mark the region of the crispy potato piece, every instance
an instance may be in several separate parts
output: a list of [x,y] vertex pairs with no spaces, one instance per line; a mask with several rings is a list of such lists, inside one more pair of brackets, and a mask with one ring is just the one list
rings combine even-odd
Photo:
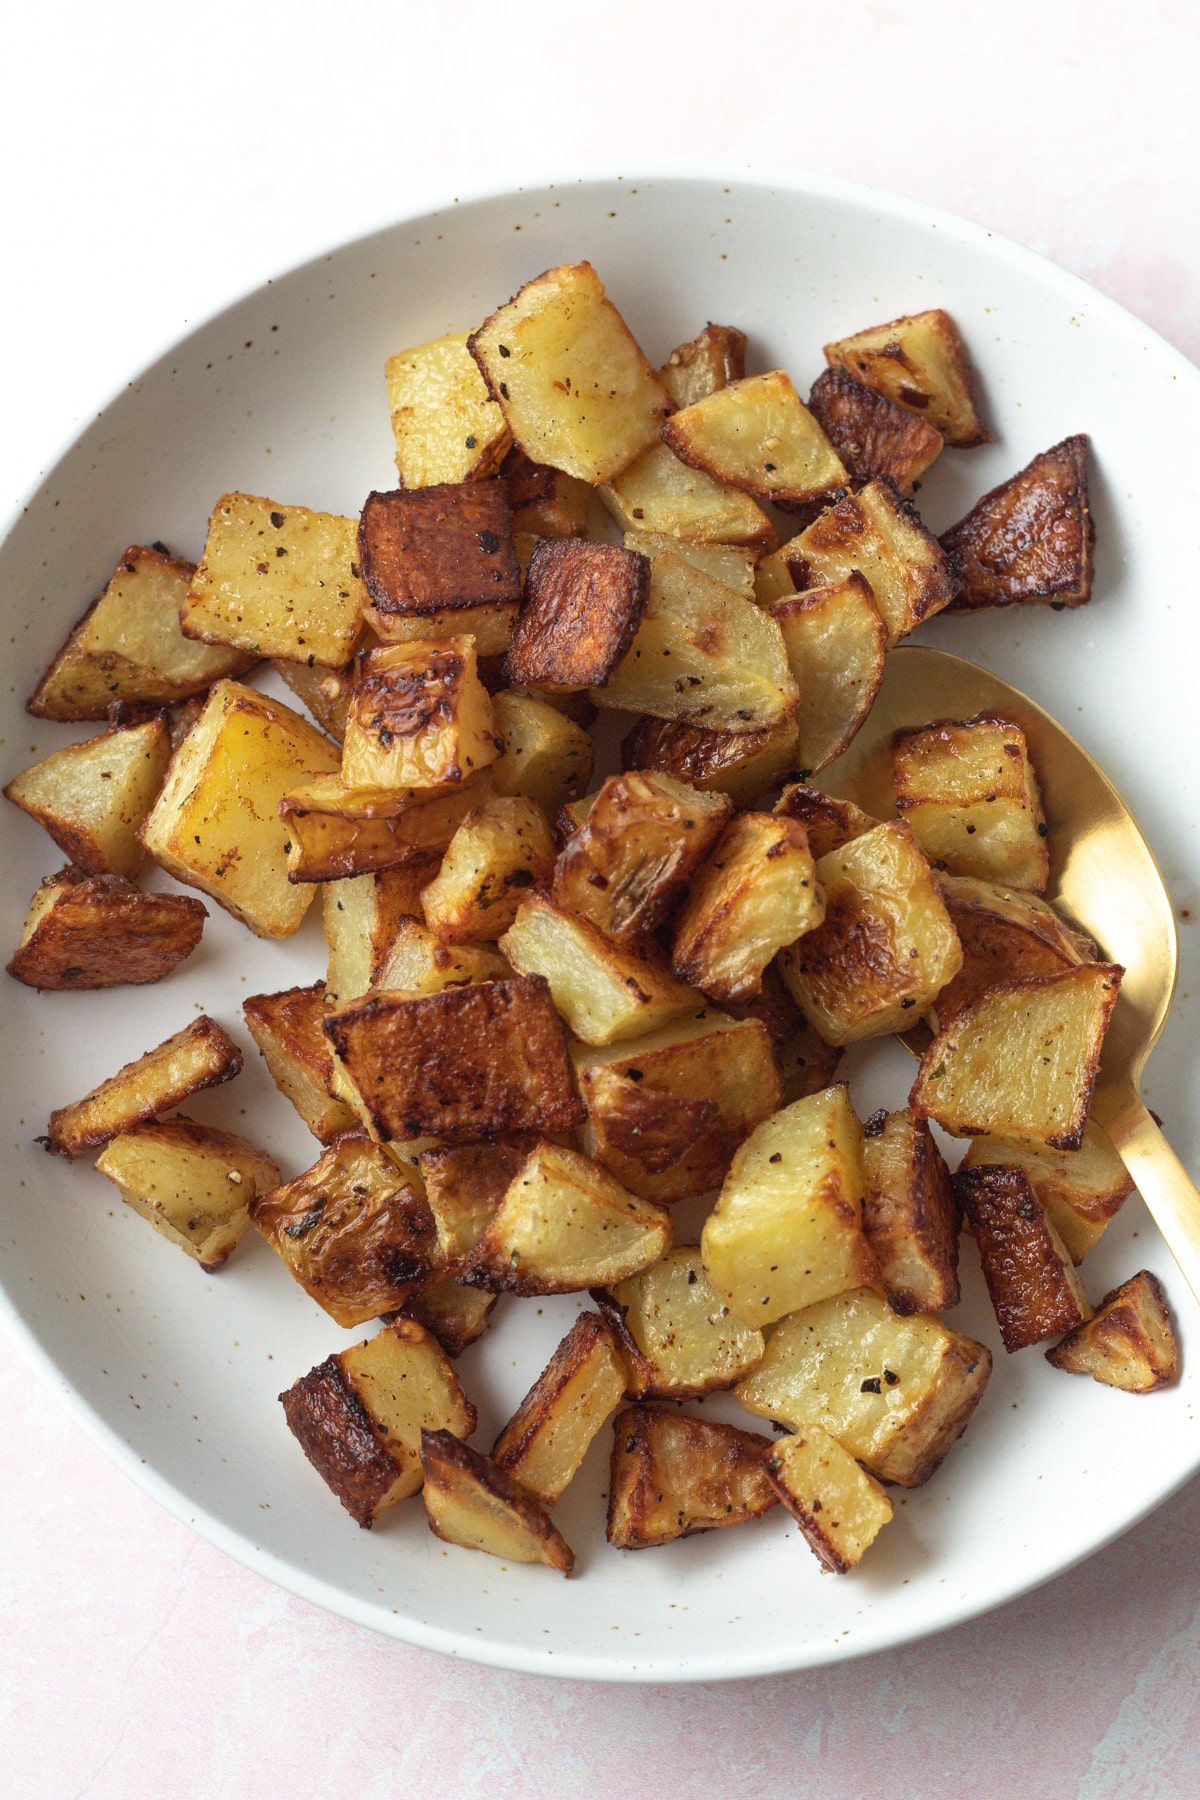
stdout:
[[512,440],[500,409],[491,396],[467,347],[467,332],[450,334],[391,356],[385,366],[389,408],[396,447],[396,465],[402,488],[413,489],[489,476],[503,459]]
[[141,892],[120,875],[84,877],[76,868],[68,868],[43,882],[32,899],[18,948],[6,968],[10,976],[40,990],[74,991],[151,983],[160,980],[190,954],[199,943],[207,911],[199,901],[179,895]]
[[421,1445],[424,1502],[430,1529],[446,1542],[521,1563],[543,1563],[569,1577],[575,1564],[573,1552],[538,1504],[500,1466],[447,1431],[423,1431]]
[[169,733],[163,719],[156,719],[65,747],[13,778],[2,790],[7,798],[40,823],[77,868],[87,875],[135,875],[145,856],[137,832],[159,793],[170,757]]
[[905,493],[911,493],[940,453],[944,443],[943,435],[923,418],[895,404],[879,392],[852,378],[842,367],[827,367],[812,386],[808,406],[851,477],[863,481],[886,475]]
[[1093,585],[1095,526],[1089,502],[1086,471],[1087,435],[1078,433],[1035,457],[1023,470],[983,496],[964,518],[942,535],[941,542],[960,571],[961,585],[950,608],[956,612],[1042,601],[1058,610],[1082,606],[1090,599]]
[[783,506],[804,504],[846,484],[846,468],[785,372],[779,369],[733,382],[674,414],[662,427],[662,439],[682,461],[718,480]]
[[656,1262],[672,1244],[672,1219],[659,1207],[629,1194],[604,1170],[577,1152],[542,1141],[523,1163],[466,1264],[462,1277],[467,1284],[491,1291],[531,1295],[576,1292],[621,1281]]
[[692,884],[689,896],[675,922],[672,963],[677,975],[719,1002],[745,1000],[761,991],[763,973],[778,951],[820,925],[826,907],[803,826],[786,817],[752,812],[739,814],[726,828],[712,854]]
[[242,1068],[242,1052],[217,1023],[203,1013],[184,1029],[118,1071],[78,1101],[51,1112],[47,1136],[40,1140],[48,1151],[74,1157],[102,1146],[114,1137],[178,1105],[197,1092],[234,1078]]
[[465,1144],[434,1146],[419,1153],[418,1165],[436,1227],[441,1253],[448,1269],[457,1272],[475,1248],[507,1192],[509,1186],[539,1141],[535,1135],[526,1133]]
[[467,342],[493,397],[498,400],[516,444],[535,462],[545,463],[587,482],[608,482],[657,438],[660,424],[672,407],[669,395],[610,299],[590,262],[552,268],[523,286],[514,298],[489,317]]
[[856,570],[866,578],[889,633],[889,648],[926,619],[948,606],[956,587],[955,571],[945,551],[889,479],[876,478],[854,494],[846,494],[787,545],[781,553],[798,590],[839,583]]
[[954,1190],[979,1250],[983,1272],[1006,1351],[1014,1352],[1083,1323],[1093,1315],[1070,1255],[1037,1202],[1028,1179],[1019,1168],[979,1167],[955,1174]]
[[636,948],[615,944],[589,922],[570,913],[547,894],[535,893],[523,902],[512,925],[499,942],[502,951],[519,974],[545,977],[557,1007],[576,1036],[591,1045],[604,1045],[649,1033],[703,1005],[698,995],[675,978],[664,954],[652,940]]
[[757,607],[676,554],[664,553],[653,563],[648,604],[631,647],[605,685],[591,690],[597,706],[643,712],[737,733],[765,730],[793,717],[800,696],[789,670],[780,627]]
[[958,1254],[959,1213],[948,1168],[926,1122],[905,1111],[875,1114],[865,1126],[864,1159],[865,1188],[862,1215],[863,1232],[877,1260],[888,1301],[896,1313],[941,1312],[959,1303]]
[[622,742],[622,766],[670,775],[703,792],[723,792],[739,807],[748,807],[795,766],[799,727],[793,717],[765,730],[748,733],[702,729],[682,720],[667,721],[645,716]]
[[525,602],[503,667],[506,682],[566,691],[583,690],[603,684],[629,648],[649,597],[650,565],[643,555],[614,545],[545,538],[535,548],[525,582]]
[[341,1326],[353,1327],[402,1307],[443,1270],[444,1262],[433,1214],[418,1186],[408,1181],[385,1151],[364,1134],[340,1136],[310,1169],[289,1182],[255,1194],[250,1205],[250,1218],[302,1288]]
[[[303,704],[321,729],[339,745],[343,741],[350,696],[358,669],[357,662],[353,660],[340,669],[328,669],[315,664],[311,668],[306,664],[279,658],[272,660],[270,667]],[[367,634],[371,648],[377,641],[374,632]]]
[[550,818],[562,804],[579,796],[591,778],[595,750],[586,730],[547,701],[531,695],[502,690],[495,695],[493,706],[502,753],[490,769],[494,790],[502,796],[521,795],[536,802]]
[[979,715],[967,721],[943,720],[919,729],[897,732],[892,749],[898,812],[907,820],[921,849],[939,867],[954,875],[969,876],[1039,893],[1046,885],[1049,869],[1046,825],[1038,786],[1021,726],[1002,719]]
[[1164,1290],[1154,1274],[1143,1269],[1104,1297],[1092,1318],[1075,1328],[1057,1345],[1044,1352],[1047,1360],[1054,1366],[1072,1373],[1087,1374],[1103,1384],[1138,1393],[1151,1391],[1178,1380],[1180,1361]]
[[289,1426],[313,1467],[359,1524],[368,1529],[382,1512],[420,1490],[423,1478],[420,1454],[422,1430],[448,1430],[465,1437],[473,1431],[478,1418],[435,1337],[414,1321],[400,1317],[363,1343],[326,1359],[279,1397]]
[[[500,472],[506,483],[513,512],[513,538],[581,538],[587,535],[593,492],[591,485],[546,464],[535,463],[514,445],[505,457]],[[523,578],[528,559],[522,560]]]
[[799,1525],[803,1536],[824,1569],[842,1575],[859,1562],[884,1525],[892,1519],[894,1507],[879,1483],[821,1426],[814,1424],[772,1446],[766,1456],[766,1472],[780,1499]]
[[169,874],[211,896],[261,937],[288,938],[298,929],[312,899],[313,888],[288,882],[286,826],[277,813],[283,795],[310,778],[334,773],[339,765],[335,746],[284,704],[230,680],[215,685],[203,712],[173,756],[163,788],[139,832],[146,849]]
[[781,600],[772,606],[769,614],[782,630],[789,666],[801,694],[795,762],[804,779],[827,766],[848,747],[871,709],[883,678],[887,630],[865,578],[855,570],[845,581]]
[[456,1358],[486,1330],[498,1303],[498,1297],[466,1287],[455,1278],[446,1275],[418,1294],[403,1310],[405,1315],[415,1320],[433,1334],[448,1357]]
[[211,1273],[225,1262],[247,1228],[254,1198],[277,1184],[281,1174],[272,1160],[241,1136],[198,1123],[181,1115],[170,1120],[139,1123],[109,1140],[95,1167],[120,1187],[127,1204]]
[[735,1019],[758,1019],[764,1026],[776,1052],[804,1027],[805,1021],[802,1013],[788,992],[774,966],[764,971],[760,992],[748,1000],[728,1004],[722,1009]]
[[770,1446],[768,1438],[735,1427],[682,1415],[663,1406],[642,1403],[627,1407],[614,1421],[607,1528],[608,1541],[617,1548],[633,1550],[661,1545],[697,1532],[738,1525],[760,1517],[777,1503],[777,1496],[767,1476],[763,1459]]
[[405,982],[382,979],[403,921],[420,922],[421,892],[438,868],[437,856],[411,862],[399,868],[328,883],[322,888],[324,930],[329,954],[325,996],[331,1006],[343,1004],[378,986],[401,987]]
[[376,978],[368,985],[406,993],[410,996],[434,994],[449,988],[478,982],[509,979],[513,972],[508,962],[491,944],[447,943],[415,917],[404,917],[399,921]]
[[897,1316],[876,1288],[864,1287],[820,1302],[783,1320],[769,1338],[764,1362],[736,1388],[738,1401],[752,1413],[782,1422],[798,1432],[817,1423],[880,1479],[913,1489],[928,1480],[966,1427],[990,1375],[993,1360],[986,1347],[946,1327],[934,1315]]
[[776,1060],[781,1082],[781,1104],[787,1105],[835,1084],[843,1053],[842,1048],[829,1045],[802,1017],[801,1027],[776,1049]]
[[355,1129],[357,1116],[342,1102],[331,1095],[333,1069],[332,1054],[320,1026],[328,1006],[323,982],[307,987],[297,987],[277,993],[252,996],[242,1006],[248,1030],[262,1054],[275,1085],[293,1105],[306,1125],[323,1144]]
[[941,433],[946,443],[962,449],[989,441],[990,433],[982,422],[974,399],[972,374],[962,342],[950,316],[940,309],[933,309],[865,330],[823,347],[827,360],[897,405],[916,414]]
[[910,1099],[912,1109],[957,1136],[989,1135],[1060,1150],[1077,1150],[1082,1143],[1103,1041],[1124,970],[1118,966],[1091,962],[1061,974],[999,983],[954,1016],[926,1049]]
[[737,1153],[700,1238],[707,1280],[745,1324],[761,1327],[803,1307],[878,1278],[878,1265],[862,1231],[863,1133],[843,1084],[801,1099],[758,1126]]
[[390,645],[425,644],[451,638],[472,636],[478,658],[502,657],[509,645],[518,613],[518,606],[512,602],[490,602],[486,605],[443,610],[426,614],[386,612],[369,603],[364,608],[364,615],[377,641]]
[[680,345],[672,353],[659,373],[674,405],[683,409],[745,376],[746,334],[736,327],[710,324],[692,340]]
[[488,795],[465,817],[452,838],[437,874],[421,893],[426,924],[443,943],[497,940],[509,928],[528,890],[548,884],[554,869],[554,841],[544,814],[532,799]]
[[336,882],[425,860],[447,849],[466,817],[488,798],[489,778],[486,769],[461,782],[432,787],[370,789],[345,787],[339,775],[327,775],[283,795],[278,811],[288,828],[288,879],[293,882]]
[[324,1020],[324,1028],[346,1087],[342,1091],[375,1136],[385,1141],[433,1134],[454,1142],[511,1130],[563,1131],[575,1127],[583,1117],[583,1106],[576,1095],[563,1025],[554,1010],[547,982],[528,975],[508,980],[482,982],[413,997],[385,990],[352,1002]]
[[633,773],[609,777],[589,806],[586,820],[568,840],[555,863],[552,896],[561,906],[589,920],[617,943],[635,942],[660,928],[679,904],[697,868],[714,846],[733,809],[726,796],[704,794],[666,775]]
[[798,820],[805,827],[812,855],[819,860],[876,828],[881,821],[864,812],[852,802],[836,799],[802,783],[786,786],[775,808],[776,813]]
[[622,530],[646,530],[694,542],[745,545],[765,545],[774,541],[775,534],[769,518],[746,492],[716,480],[681,461],[665,443],[657,443],[637,457],[627,468],[600,489],[601,500]]
[[779,1078],[766,1029],[758,1020],[736,1021],[707,1008],[617,1051],[579,1048],[573,1054],[588,1116],[581,1133],[582,1148],[633,1193],[664,1205],[718,1187],[740,1142],[781,1104]]
[[227,493],[218,500],[210,518],[204,552],[181,607],[180,622],[184,637],[298,662],[340,668],[350,660],[361,632],[364,591],[356,563],[356,521],[247,494]]
[[104,719],[114,700],[132,704],[168,705],[206,691],[214,681],[244,673],[258,656],[223,646],[212,647],[187,640],[180,631],[180,610],[194,574],[193,566],[173,557],[159,547],[132,546],[125,551],[108,586],[73,629],[26,705],[34,716],[66,722]]
[[1102,1127],[1088,1119],[1078,1151],[1064,1151],[1014,1144],[989,1136],[972,1138],[959,1170],[988,1166],[1014,1167],[1025,1174],[1037,1200],[1077,1266],[1133,1191],[1133,1182]]
[[824,922],[781,954],[779,966],[785,982],[811,1024],[830,1042],[841,1045],[903,1029],[960,970],[962,951],[932,873],[904,823],[890,822],[875,827],[818,860],[815,873],[827,896]]
[[479,608],[507,607],[515,611],[521,596],[520,572],[512,537],[512,516],[506,484],[499,478],[446,483],[411,491],[371,492],[365,502],[358,528],[358,548],[371,622],[382,620],[384,631],[392,617],[420,619]]
[[462,782],[494,761],[500,752],[492,703],[479,678],[474,640],[467,635],[437,640],[383,645],[367,654],[349,704],[341,765],[342,782],[349,788],[427,788]]
[[492,1454],[495,1463],[545,1505],[554,1505],[578,1470],[592,1441],[624,1397],[626,1371],[611,1329],[596,1313],[585,1312],[578,1318],[497,1439]]
[[631,1398],[693,1398],[734,1385],[760,1363],[766,1347],[762,1333],[736,1319],[705,1277],[699,1246],[678,1246],[650,1269],[593,1296],[611,1327],[628,1373],[625,1390]]
[[1096,959],[1096,945],[1084,934],[1058,915],[1048,903],[1035,894],[968,877],[942,875],[937,882],[963,949],[963,965],[958,975],[935,998],[927,1016],[935,1031],[997,982],[1053,974]]
[[660,532],[627,530],[624,534],[625,549],[644,555],[652,562],[664,553],[674,554],[722,582],[742,597],[753,600],[756,596],[754,578],[757,551],[749,547],[732,544],[692,542]]

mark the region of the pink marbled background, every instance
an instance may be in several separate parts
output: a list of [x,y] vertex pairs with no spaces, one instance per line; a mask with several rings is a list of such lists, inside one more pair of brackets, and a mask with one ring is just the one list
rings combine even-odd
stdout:
[[[481,179],[596,160],[700,156],[858,177],[950,208],[1045,252],[1115,297],[1198,357],[1200,14],[1193,0],[1089,0],[810,5],[768,0],[743,14],[713,1],[588,4],[581,0],[462,1],[454,10],[372,0],[240,0],[184,10],[127,0],[100,9],[69,0],[52,10],[24,9],[5,29],[9,85],[0,122],[9,277],[3,290],[6,429],[0,441],[0,502],[17,498],[58,446],[148,352],[225,298],[315,247]],[[710,1794],[904,1800],[935,1791],[966,1800],[1189,1800],[1200,1791],[1200,1488],[1194,1485],[1118,1544],[1034,1597],[920,1646],[832,1671],[731,1687],[616,1689],[541,1681],[458,1664],[375,1637],[276,1591],[191,1535],[118,1475],[0,1343],[6,1474],[0,1487],[0,1796],[254,1800],[326,1794],[560,1800],[589,1783],[674,1800]]]

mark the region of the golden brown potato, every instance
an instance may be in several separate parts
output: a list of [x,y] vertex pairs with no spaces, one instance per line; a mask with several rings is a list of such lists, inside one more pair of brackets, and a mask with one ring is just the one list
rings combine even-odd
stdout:
[[666,390],[639,347],[590,263],[554,267],[528,283],[468,338],[468,346],[494,399],[498,400],[516,444],[535,462],[545,463],[590,483],[608,482],[654,441],[672,404]]
[[920,848],[940,870],[1040,893],[1047,883],[1049,867],[1046,825],[1038,786],[1022,728],[1007,720],[981,715],[966,721],[940,721],[919,729],[897,732],[892,750],[897,810],[906,819]]
[[448,1357],[456,1358],[486,1330],[498,1303],[498,1297],[465,1286],[454,1277],[444,1276],[413,1298],[403,1310],[405,1315],[415,1320],[433,1334]]
[[662,427],[662,440],[683,462],[722,482],[783,506],[807,503],[845,485],[847,470],[814,417],[804,405],[786,373],[779,369],[733,382],[675,413]]
[[114,701],[132,704],[167,705],[205,692],[215,681],[245,672],[258,659],[256,654],[189,641],[180,630],[180,610],[191,584],[194,568],[158,547],[133,546],[125,551],[109,584],[72,631],[26,705],[34,716],[61,721],[103,720]]
[[170,757],[169,733],[163,720],[157,717],[146,722],[65,747],[13,778],[2,790],[7,798],[40,823],[76,867],[86,874],[132,876],[139,870],[145,854],[137,831],[159,794]]
[[693,404],[731,383],[743,379],[745,372],[746,334],[736,327],[709,323],[695,338],[672,351],[660,375],[674,405],[680,408]]
[[1074,1152],[1013,1144],[991,1136],[972,1137],[960,1169],[994,1166],[1017,1168],[1025,1174],[1037,1200],[1078,1266],[1133,1190],[1133,1182],[1103,1129],[1090,1118],[1085,1125],[1081,1145]]
[[120,1187],[126,1203],[210,1273],[223,1265],[243,1234],[250,1219],[248,1209],[256,1197],[281,1179],[276,1164],[243,1137],[181,1117],[138,1124],[108,1141],[95,1167]]
[[262,1054],[275,1085],[289,1099],[304,1122],[322,1143],[329,1143],[342,1134],[354,1130],[357,1122],[354,1113],[330,1092],[333,1072],[332,1054],[320,1026],[327,1008],[324,983],[318,982],[307,988],[297,987],[277,993],[252,996],[242,1004],[247,1027]]
[[650,566],[645,556],[610,544],[546,538],[534,549],[525,582],[525,601],[505,660],[504,671],[506,682],[564,691],[583,690],[603,684],[629,649],[649,596]]
[[942,875],[937,882],[963,948],[963,965],[958,975],[936,997],[926,1017],[935,1031],[948,1023],[952,1016],[998,982],[1054,974],[1096,958],[1096,945],[1037,895],[969,877]]
[[434,856],[412,861],[402,867],[325,884],[322,889],[324,930],[329,954],[325,996],[332,1007],[343,1004],[378,986],[400,988],[409,984],[393,977],[388,963],[405,920],[417,925],[421,917],[421,892],[437,870],[440,858]]
[[424,1505],[431,1530],[446,1542],[503,1558],[506,1562],[543,1563],[569,1577],[574,1567],[574,1554],[541,1508],[500,1466],[447,1431],[425,1431],[420,1439]]
[[775,808],[777,813],[797,820],[806,827],[811,853],[818,860],[874,829],[881,822],[863,811],[852,802],[835,799],[801,782],[786,786]]
[[946,443],[962,449],[988,442],[990,435],[980,417],[974,397],[972,375],[962,341],[949,315],[938,308],[876,326],[824,347],[825,358],[895,404],[918,415],[941,433]]
[[801,695],[795,763],[803,779],[826,767],[849,746],[870,711],[883,678],[887,631],[866,579],[855,570],[845,581],[777,601],[769,613],[781,629],[790,668]]
[[583,1119],[583,1108],[575,1090],[563,1026],[554,1009],[548,984],[534,976],[483,982],[414,997],[384,990],[348,1004],[323,1021],[344,1086],[340,1090],[377,1138],[407,1140],[427,1133],[458,1142],[497,1131],[569,1131]]
[[280,1396],[287,1423],[313,1467],[359,1524],[368,1529],[382,1512],[420,1490],[423,1478],[420,1453],[422,1431],[448,1430],[464,1437],[473,1432],[478,1418],[435,1338],[414,1320],[395,1319],[366,1342],[328,1358]]
[[200,901],[174,894],[144,893],[118,875],[84,877],[76,868],[68,868],[43,882],[32,899],[18,948],[6,968],[10,976],[40,990],[74,991],[159,981],[189,955],[199,943],[207,913]]
[[547,820],[536,803],[524,797],[487,796],[465,817],[452,838],[437,874],[421,893],[426,924],[443,943],[497,940],[509,929],[526,894],[549,883],[554,869],[554,842]]
[[385,369],[389,406],[396,447],[396,465],[402,488],[412,489],[488,476],[501,463],[511,440],[502,412],[491,396],[467,347],[467,332],[447,335],[389,357]]
[[738,807],[749,807],[796,765],[799,727],[793,717],[770,729],[749,733],[702,729],[682,719],[670,721],[645,716],[622,743],[622,767],[667,774],[703,792],[724,792]]
[[666,775],[633,773],[610,777],[589,804],[586,820],[568,839],[555,863],[552,896],[562,907],[588,920],[617,943],[635,942],[659,930],[679,904],[694,874],[714,846],[733,808],[725,796],[704,794]]
[[854,570],[865,576],[889,633],[889,647],[949,604],[955,592],[955,571],[947,553],[926,528],[892,482],[878,477],[853,494],[846,495],[782,549],[781,555],[798,590],[843,582]]
[[114,1137],[178,1105],[197,1092],[234,1078],[242,1068],[242,1052],[217,1023],[203,1013],[192,1023],[97,1086],[77,1102],[55,1110],[50,1117],[47,1136],[40,1140],[48,1151],[74,1157],[100,1147]]
[[778,951],[814,929],[824,917],[825,903],[803,826],[786,817],[754,812],[740,814],[727,826],[711,856],[698,873],[674,926],[673,965],[677,975],[718,1002],[746,1000],[761,991],[763,973]]
[[722,582],[742,597],[753,600],[756,596],[754,579],[757,551],[752,547],[721,543],[692,542],[663,533],[643,530],[627,530],[624,534],[624,548],[646,556],[652,562],[665,553],[675,554]]
[[600,489],[600,498],[622,530],[646,530],[694,542],[763,546],[774,541],[774,530],[768,517],[750,495],[733,486],[713,480],[709,475],[682,462],[664,443],[656,443],[636,458],[629,466]]
[[736,1319],[705,1277],[699,1246],[682,1246],[670,1251],[652,1268],[594,1296],[612,1330],[627,1371],[626,1391],[631,1398],[692,1398],[732,1386],[760,1363],[766,1346],[762,1333]]
[[773,1445],[766,1455],[766,1471],[780,1499],[799,1525],[803,1536],[824,1569],[842,1575],[859,1562],[880,1530],[893,1517],[893,1505],[878,1482],[821,1426],[813,1424]]
[[946,1327],[934,1315],[897,1316],[876,1288],[864,1287],[820,1302],[786,1318],[770,1336],[764,1362],[737,1387],[737,1398],[749,1412],[789,1425],[795,1432],[817,1423],[881,1480],[912,1489],[928,1480],[967,1425],[989,1378],[993,1358],[984,1346]]
[[624,1409],[614,1421],[607,1528],[608,1541],[617,1548],[633,1550],[657,1546],[700,1531],[738,1525],[760,1517],[777,1503],[777,1496],[767,1476],[763,1459],[771,1441],[753,1432],[683,1415],[663,1406],[640,1403]]
[[456,1145],[438,1145],[420,1152],[418,1164],[446,1268],[458,1272],[478,1243],[504,1197],[508,1187],[539,1141],[535,1135],[527,1133]]
[[512,538],[512,516],[506,484],[498,478],[445,483],[412,491],[372,492],[365,501],[358,528],[358,551],[368,600],[367,617],[386,637],[391,619],[416,619],[481,608],[509,608],[514,614],[521,597],[520,571]]
[[[533,462],[514,445],[505,457],[500,472],[506,483],[513,512],[513,530],[520,557],[520,538],[532,539],[530,547],[541,537],[569,538],[586,537],[594,492],[589,484],[548,465]],[[521,558],[523,578],[528,558]]]
[[1180,1361],[1164,1290],[1154,1275],[1144,1269],[1106,1295],[1092,1318],[1076,1328],[1060,1343],[1045,1352],[1048,1362],[1068,1372],[1091,1375],[1097,1381],[1131,1392],[1149,1392],[1174,1382],[1179,1376]]
[[218,500],[210,518],[204,551],[180,610],[183,636],[252,653],[338,669],[349,662],[361,633],[364,592],[356,564],[355,521],[247,494],[227,493]]
[[966,516],[942,536],[941,542],[959,569],[961,584],[950,609],[956,612],[1042,601],[1057,609],[1084,605],[1092,595],[1095,529],[1088,496],[1086,469],[1087,435],[1071,436],[1034,458],[1022,471],[986,494]]
[[496,1440],[492,1453],[495,1463],[545,1505],[553,1505],[575,1475],[591,1443],[624,1396],[626,1372],[611,1329],[596,1313],[581,1314]]
[[493,703],[496,727],[501,746],[500,758],[492,764],[490,772],[495,792],[503,796],[523,796],[536,802],[548,817],[553,817],[559,807],[581,795],[591,778],[594,755],[592,743],[586,730],[548,701],[532,695],[502,690],[495,695]]
[[1120,966],[1090,963],[1057,975],[999,983],[953,1017],[925,1051],[909,1103],[918,1116],[932,1118],[955,1136],[989,1135],[1061,1150],[1077,1150],[1082,1143],[1103,1041],[1123,973]]
[[979,1167],[955,1174],[954,1190],[979,1250],[983,1272],[1006,1351],[1014,1352],[1083,1323],[1093,1315],[1068,1251],[1037,1202],[1027,1177],[1017,1168]]
[[341,1136],[310,1169],[289,1182],[255,1194],[250,1206],[251,1220],[299,1284],[340,1326],[353,1327],[400,1308],[442,1272],[444,1261],[431,1209],[417,1186],[405,1180],[396,1165],[381,1147],[363,1134]]
[[905,1111],[874,1115],[865,1125],[863,1231],[879,1265],[882,1283],[890,1305],[899,1314],[943,1311],[959,1302],[958,1255],[959,1214],[949,1171],[926,1122]]
[[910,494],[940,453],[945,442],[940,432],[924,419],[890,401],[885,396],[851,377],[843,367],[827,367],[813,386],[807,404],[851,477],[862,482],[884,475],[892,479],[902,491]]
[[449,988],[471,983],[510,979],[513,973],[511,966],[491,943],[450,943],[443,940],[416,918],[400,918],[377,975],[370,986],[404,993],[409,996],[435,994]]
[[491,701],[478,676],[475,642],[469,635],[380,646],[363,657],[361,675],[353,691],[348,710],[341,766],[342,781],[348,788],[427,788],[462,782],[494,761],[501,751]]
[[484,770],[462,782],[442,786],[376,790],[345,787],[339,775],[323,776],[281,797],[278,810],[287,827],[288,879],[293,882],[337,882],[415,862],[447,849],[463,820],[488,796],[488,772]]

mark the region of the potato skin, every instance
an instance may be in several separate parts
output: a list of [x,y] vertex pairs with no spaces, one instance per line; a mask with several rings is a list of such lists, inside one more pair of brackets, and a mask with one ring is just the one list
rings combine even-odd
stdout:
[[1093,1318],[1072,1331],[1060,1343],[1044,1352],[1051,1365],[1071,1373],[1090,1374],[1095,1380],[1128,1392],[1150,1392],[1179,1379],[1180,1359],[1164,1288],[1152,1273],[1143,1269],[1103,1297]]
[[397,1470],[376,1427],[354,1387],[346,1377],[337,1355],[332,1355],[279,1396],[288,1425],[308,1459],[362,1528],[370,1529],[379,1504],[396,1479]]
[[506,484],[499,477],[389,492],[371,492],[364,506],[357,533],[364,583],[376,614],[428,616],[442,611],[516,602],[520,597],[520,574],[512,537],[512,516]]
[[640,1403],[625,1408],[614,1421],[607,1531],[608,1541],[621,1550],[655,1547],[706,1529],[736,1525],[760,1516],[779,1502],[763,1461],[771,1446],[770,1440],[754,1432],[683,1415],[663,1405]]
[[940,1312],[959,1303],[958,1252],[959,1211],[952,1187],[950,1173],[927,1123],[904,1112],[874,1115],[865,1125],[863,1231],[879,1262],[887,1298],[894,1311],[903,1316],[919,1312]]
[[504,664],[504,678],[511,685],[533,684],[551,689],[580,690],[603,684],[630,646],[650,594],[650,563],[643,555],[614,545],[544,537],[534,550],[526,580],[524,604]]
[[156,983],[193,952],[200,940],[207,911],[202,902],[187,896],[143,892],[119,875],[82,876],[77,869],[66,869],[53,879],[59,895],[6,966],[10,977],[41,990],[73,991]]
[[1081,1325],[1092,1316],[1071,1260],[1038,1204],[1025,1173],[1016,1169],[987,1166],[960,1172],[954,1177],[954,1189],[979,1248],[983,1271],[1006,1350],[1010,1353]]
[[902,490],[909,491],[938,457],[945,443],[941,433],[929,423],[856,380],[841,367],[829,366],[820,374],[812,389],[807,403],[852,478],[865,481],[881,475],[893,479]]
[[943,534],[940,542],[958,566],[961,587],[948,610],[958,612],[1044,601],[1057,608],[1082,606],[1091,598],[1095,528],[1089,503],[1086,470],[1087,435],[1077,433],[1034,458],[1024,469],[983,496],[965,517]]

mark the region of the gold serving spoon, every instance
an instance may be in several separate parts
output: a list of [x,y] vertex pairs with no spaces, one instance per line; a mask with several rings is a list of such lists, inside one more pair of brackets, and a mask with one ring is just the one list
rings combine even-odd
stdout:
[[896,817],[891,768],[891,744],[895,730],[988,712],[1022,726],[1041,791],[1049,831],[1050,879],[1046,897],[1094,938],[1103,957],[1124,967],[1125,973],[1104,1046],[1092,1111],[1122,1158],[1194,1295],[1200,1301],[1200,1195],[1138,1093],[1144,1066],[1169,1011],[1176,981],[1178,948],[1172,904],[1158,865],[1129,809],[1088,753],[1036,703],[991,673],[951,654],[925,647],[902,646],[888,658],[880,693],[857,738],[821,779],[826,790],[881,818]]

